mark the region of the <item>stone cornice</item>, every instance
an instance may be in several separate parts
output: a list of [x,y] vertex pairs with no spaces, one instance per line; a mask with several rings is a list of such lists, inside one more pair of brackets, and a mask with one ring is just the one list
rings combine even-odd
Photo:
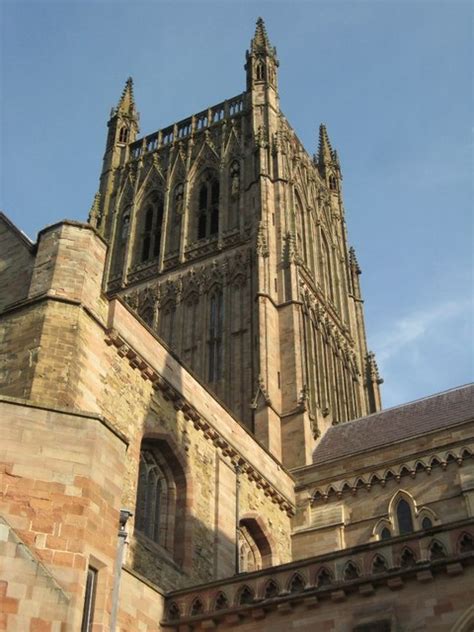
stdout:
[[249,480],[254,482],[271,500],[290,516],[294,515],[294,505],[260,473],[256,467],[252,464],[208,421],[166,380],[128,344],[116,330],[110,328],[106,333],[105,342],[115,348],[119,356],[127,360],[131,367],[139,371],[143,379],[151,382],[153,389],[160,391],[164,399],[172,404],[175,410],[183,413],[184,419],[192,423],[196,430],[201,431],[206,439],[212,443],[226,457],[230,460],[234,467],[239,467],[240,471],[246,474]]
[[439,467],[444,471],[451,463],[461,466],[464,460],[472,457],[474,450],[474,444],[469,441],[460,441],[457,446],[439,449],[434,448],[410,459],[403,459],[390,463],[385,463],[383,467],[377,467],[356,475],[341,477],[329,477],[324,481],[319,482],[317,486],[307,483],[297,484],[296,492],[312,487],[311,500],[326,502],[332,494],[341,499],[346,492],[355,495],[361,488],[369,492],[374,485],[385,486],[388,480],[394,479],[399,484],[403,476],[409,476],[414,479],[421,471],[429,475],[434,467]]

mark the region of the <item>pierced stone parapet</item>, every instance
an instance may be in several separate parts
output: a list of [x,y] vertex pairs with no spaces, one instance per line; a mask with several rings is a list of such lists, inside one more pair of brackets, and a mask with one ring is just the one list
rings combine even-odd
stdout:
[[[472,533],[474,529],[474,518],[439,527],[428,534],[421,532],[398,537],[388,541],[372,543],[242,575],[190,588],[168,593],[165,615],[160,625],[169,630],[198,629],[208,629],[210,625],[224,630],[226,623],[235,624],[246,619],[262,619],[273,609],[283,616],[291,613],[296,606],[310,609],[322,607],[327,602],[337,603],[345,601],[354,595],[368,598],[384,587],[394,591],[403,589],[409,581],[430,582],[440,573],[450,577],[463,573],[466,566],[474,563],[474,552],[472,545]],[[444,534],[451,547],[440,558],[428,555],[436,536],[434,532]],[[462,550],[466,537],[471,538],[469,550]],[[411,554],[412,563],[405,565],[404,560]],[[193,605],[200,603],[199,614]]]

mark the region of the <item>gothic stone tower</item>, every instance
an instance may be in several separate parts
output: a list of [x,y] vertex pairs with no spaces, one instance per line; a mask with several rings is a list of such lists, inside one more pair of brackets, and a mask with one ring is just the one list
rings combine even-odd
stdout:
[[341,170],[336,152],[332,148],[324,125],[320,125],[318,155],[310,158],[279,108],[276,49],[270,44],[263,21],[259,19],[246,59],[247,91],[139,140],[132,81],[128,80],[118,106],[112,110],[100,184],[89,218],[109,243],[106,292],[120,295],[167,344],[172,352],[205,383],[271,452],[289,467],[310,463],[315,443],[328,427],[380,409],[379,379],[373,354],[367,352],[359,277],[360,271],[353,249],[348,248],[341,188]]

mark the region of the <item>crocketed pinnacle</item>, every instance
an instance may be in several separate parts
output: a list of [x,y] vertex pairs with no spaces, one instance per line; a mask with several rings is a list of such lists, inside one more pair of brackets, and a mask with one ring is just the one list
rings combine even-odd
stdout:
[[367,355],[367,372],[369,380],[378,384],[381,384],[385,381],[380,376],[378,366],[375,358],[375,354],[370,350]]
[[359,265],[354,247],[350,247],[349,250],[349,262],[351,266],[355,271],[357,274],[361,274],[361,269]]
[[325,124],[321,124],[319,128],[319,135],[318,158],[318,162],[321,164],[328,164],[334,161],[334,153],[331,146]]
[[101,216],[100,207],[101,196],[100,192],[97,192],[94,197],[94,199],[88,215],[88,223],[97,228],[100,224],[101,220]]
[[252,50],[257,48],[262,49],[262,48],[269,49],[270,45],[264,21],[261,17],[259,17],[256,24],[256,28],[254,37],[252,43]]
[[135,106],[133,90],[133,80],[131,76],[127,80],[120,99],[115,112],[127,115],[132,116],[136,113]]
[[276,49],[270,45],[270,41],[267,34],[265,25],[263,19],[259,17],[256,24],[256,28],[254,37],[251,43],[251,53],[266,53],[276,57]]

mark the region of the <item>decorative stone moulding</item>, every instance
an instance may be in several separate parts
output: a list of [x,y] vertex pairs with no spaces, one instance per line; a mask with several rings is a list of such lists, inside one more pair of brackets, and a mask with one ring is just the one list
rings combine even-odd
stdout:
[[110,328],[106,333],[105,341],[107,345],[112,346],[116,349],[118,355],[128,361],[131,367],[139,371],[143,379],[151,382],[153,389],[159,390],[165,400],[171,402],[176,411],[181,411],[186,421],[192,422],[195,429],[203,432],[204,437],[213,443],[216,448],[220,450],[223,455],[228,457],[236,468],[243,473],[260,488],[264,491],[265,496],[269,497],[273,503],[277,505],[291,517],[295,514],[294,506],[241,455],[210,423],[206,421],[194,407],[183,398],[181,394],[152,367],[130,346],[124,340],[116,330]]
[[[432,581],[436,573],[445,573],[449,578],[464,573],[464,567],[474,562],[474,537],[472,533],[474,522],[473,518],[437,528],[437,534],[442,532],[448,535],[449,549],[444,548],[440,556],[429,554],[437,542],[436,535],[411,534],[397,538],[392,542],[379,542],[354,548],[347,552],[343,551],[253,572],[215,583],[173,592],[168,596],[164,620],[160,623],[165,629],[176,630],[208,629],[231,621],[238,622],[246,618],[260,619],[265,617],[268,611],[275,610],[282,615],[289,614],[295,606],[310,609],[320,607],[325,601],[342,602],[354,596],[372,596],[381,586],[393,591],[402,590],[408,582],[416,581],[423,583]],[[412,553],[411,562],[404,565],[400,563],[400,548]],[[468,538],[468,548],[463,544]],[[193,607],[198,602],[199,608]],[[420,541],[424,544],[421,550]]]
[[437,452],[429,454],[414,461],[402,463],[388,469],[375,471],[358,477],[351,483],[346,479],[333,482],[327,488],[319,487],[314,490],[311,496],[312,502],[321,501],[326,502],[333,493],[337,498],[341,498],[344,493],[350,493],[355,496],[361,488],[369,492],[376,483],[384,487],[387,481],[392,479],[399,483],[404,476],[409,476],[414,479],[422,470],[429,476],[434,467],[440,467],[444,472],[449,464],[455,464],[461,466],[464,460],[473,457],[474,449],[473,445],[459,447],[445,452]]

